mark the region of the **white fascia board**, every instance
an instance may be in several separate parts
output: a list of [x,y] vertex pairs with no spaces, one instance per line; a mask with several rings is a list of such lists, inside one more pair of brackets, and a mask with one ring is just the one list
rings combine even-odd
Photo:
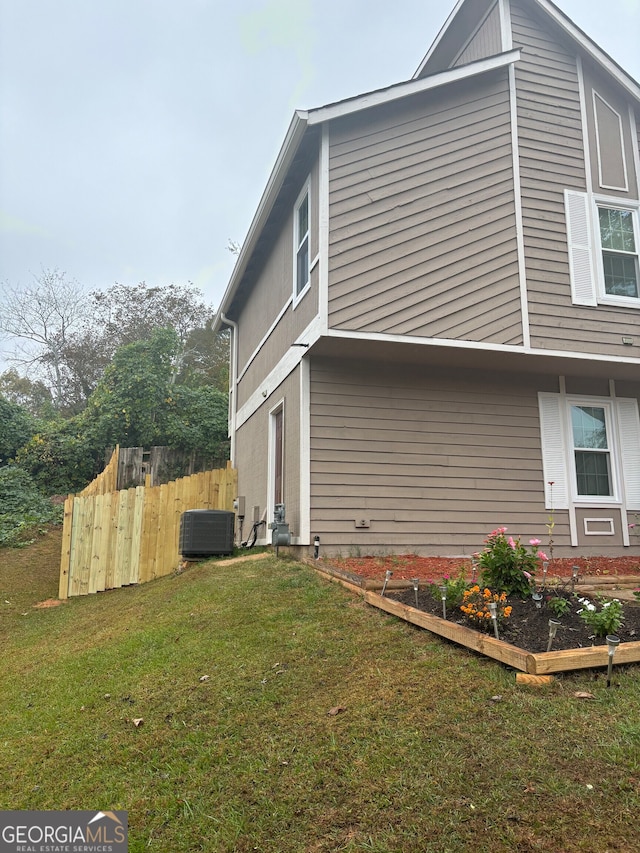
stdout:
[[425,56],[413,76],[413,79],[418,78],[425,66],[440,43],[444,35],[466,0],[458,0],[454,8],[446,20]]
[[616,79],[621,86],[638,101],[640,101],[640,85],[629,75],[606,53],[549,0],[532,0],[553,19],[555,23],[577,43],[581,48],[587,54]]
[[310,347],[317,341],[321,334],[321,318],[317,316],[298,337],[298,341],[292,344],[274,368],[264,378],[256,389],[238,410],[236,416],[236,429],[243,425],[270,397],[299,364]]
[[264,191],[235,265],[229,282],[217,312],[214,323],[214,332],[224,323],[222,316],[228,307],[243,276],[256,244],[257,240],[265,225],[307,127],[307,111],[296,110],[293,117]]
[[492,70],[508,66],[520,59],[520,50],[516,49],[418,79],[412,80],[336,103],[308,111],[308,125],[314,125],[329,121],[377,106],[392,102],[462,80],[474,77]]
[[426,346],[444,347],[454,350],[463,350],[520,354],[544,357],[554,357],[604,363],[637,365],[640,369],[640,358],[631,358],[618,356],[583,353],[572,351],[545,349],[514,345],[507,345],[461,340],[443,339],[381,333],[364,333],[329,329],[328,337],[357,340],[415,344]]

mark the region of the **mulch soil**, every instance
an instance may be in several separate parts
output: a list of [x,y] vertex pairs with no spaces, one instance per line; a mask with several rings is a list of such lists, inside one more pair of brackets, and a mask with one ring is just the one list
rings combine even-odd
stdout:
[[[341,570],[366,579],[384,579],[386,570],[392,570],[394,579],[408,580],[417,577],[422,580],[438,582],[446,575],[454,578],[462,571],[469,575],[471,568],[471,559],[467,557],[424,557],[410,554],[405,555],[369,556],[331,560],[331,564]],[[640,583],[640,558],[631,556],[621,557],[583,557],[552,559],[549,564],[548,577],[566,578],[571,576],[573,565],[579,566],[579,576],[637,575]]]
[[[595,583],[620,576],[630,577],[637,576],[640,588],[640,560],[636,557],[586,557],[555,559],[550,561],[540,609],[531,599],[509,598],[508,603],[512,608],[512,614],[499,627],[500,639],[532,653],[547,652],[550,619],[559,618],[560,625],[551,646],[552,650],[584,648],[607,643],[604,638],[594,637],[592,629],[585,624],[578,613],[582,606],[577,596],[588,598],[598,604],[597,596],[591,592],[582,592],[580,588],[586,581]],[[439,585],[445,577],[456,578],[462,571],[469,580],[471,576],[471,562],[470,558],[422,557],[414,555],[390,555],[331,560],[329,565],[354,582],[373,581],[384,582],[388,569],[392,572],[386,596],[439,617],[443,615],[441,597],[432,594],[428,584]],[[622,642],[640,641],[640,605],[632,601],[624,600],[624,623],[615,633]],[[558,618],[548,604],[552,597],[566,597],[571,608]],[[457,607],[446,614],[448,620],[466,627],[474,628]],[[394,589],[395,581],[410,580],[415,578],[420,580],[417,604],[414,588]],[[579,568],[579,582],[572,594],[570,579],[575,565]],[[615,598],[615,590],[612,586],[609,597]],[[493,622],[488,629],[493,636]]]

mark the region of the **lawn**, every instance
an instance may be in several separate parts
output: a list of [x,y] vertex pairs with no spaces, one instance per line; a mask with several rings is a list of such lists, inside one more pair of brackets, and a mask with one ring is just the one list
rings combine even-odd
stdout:
[[[636,820],[640,796],[640,667],[617,668],[614,688],[606,689],[606,673],[582,672],[561,676],[544,689],[517,686],[513,671],[388,616],[298,562],[271,557],[226,567],[220,562],[205,563],[148,584],[71,600],[56,608],[34,609],[32,604],[57,595],[57,530],[27,549],[0,552],[0,636],[3,648],[0,689],[3,712],[0,809],[127,809],[129,816],[129,850],[165,853],[255,851],[266,853],[357,851],[447,853],[451,851],[638,851]],[[577,699],[577,691],[592,693],[593,699]]]

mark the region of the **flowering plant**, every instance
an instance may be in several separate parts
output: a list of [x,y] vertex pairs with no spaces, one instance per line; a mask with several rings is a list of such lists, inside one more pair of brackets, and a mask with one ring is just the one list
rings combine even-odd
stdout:
[[430,591],[434,598],[439,599],[441,596],[441,587],[446,588],[445,597],[447,607],[451,610],[456,607],[461,603],[463,597],[463,593],[467,586],[467,582],[464,574],[464,570],[460,569],[458,576],[452,579],[449,575],[444,575],[440,584],[433,582],[429,584]]
[[477,584],[463,592],[463,601],[459,608],[468,620],[481,628],[490,629],[492,625],[489,604],[496,603],[496,616],[499,623],[511,615],[512,607],[506,604],[506,593],[494,593],[488,588],[482,589]]
[[623,623],[623,607],[620,601],[616,599],[602,601],[601,608],[598,610],[597,606],[587,598],[579,598],[578,600],[582,607],[578,613],[587,626],[591,628],[596,636],[601,637],[614,633],[620,628]]
[[482,583],[510,595],[515,594],[525,598],[531,595],[535,574],[540,562],[549,559],[538,547],[541,540],[533,538],[529,542],[529,550],[519,540],[507,535],[507,527],[500,527],[493,530],[485,540],[485,548],[478,554],[477,563],[480,568]]

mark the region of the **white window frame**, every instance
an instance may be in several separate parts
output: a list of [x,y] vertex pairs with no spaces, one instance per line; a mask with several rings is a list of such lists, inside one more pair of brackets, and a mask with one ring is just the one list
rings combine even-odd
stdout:
[[[311,255],[311,196],[310,177],[309,175],[295,203],[293,214],[293,308],[299,302],[310,289],[312,260]],[[298,257],[305,241],[307,245],[307,279],[299,288],[298,275]],[[299,212],[306,199],[307,207],[307,231],[302,236],[299,232]]]
[[[593,215],[594,246],[596,255],[595,262],[595,268],[597,272],[597,298],[598,304],[613,305],[636,308],[640,308],[640,202],[630,202],[618,198],[606,197],[598,195],[594,197],[592,207]],[[603,249],[600,229],[599,208],[628,211],[632,212],[632,219],[636,252],[635,251],[638,297],[618,296],[606,293],[603,258]]]
[[[619,487],[620,479],[618,473],[621,462],[620,455],[616,441],[615,416],[611,399],[607,398],[581,397],[567,395],[565,399],[566,403],[565,409],[568,462],[572,495],[573,500],[576,505],[592,504],[620,504],[622,500]],[[578,493],[577,474],[575,459],[575,451],[585,450],[574,446],[573,436],[572,407],[600,408],[604,410],[609,460],[609,468],[611,495],[582,495]]]
[[631,211],[638,259],[638,286],[640,294],[640,201],[570,190],[565,190],[565,209],[572,304],[593,307],[604,305],[640,309],[640,297],[615,296],[606,293],[598,208],[607,207],[614,209]]

